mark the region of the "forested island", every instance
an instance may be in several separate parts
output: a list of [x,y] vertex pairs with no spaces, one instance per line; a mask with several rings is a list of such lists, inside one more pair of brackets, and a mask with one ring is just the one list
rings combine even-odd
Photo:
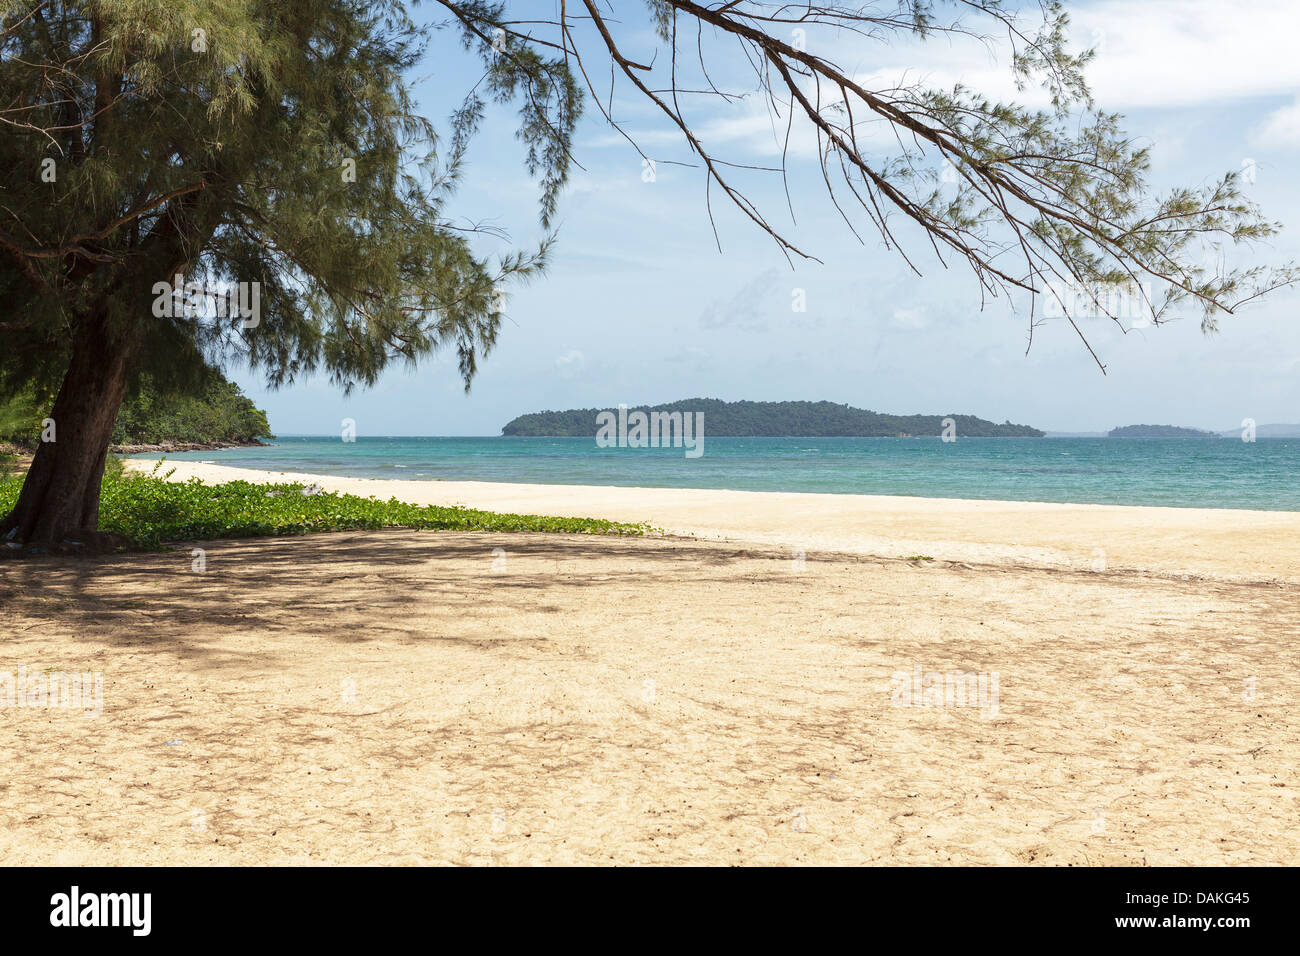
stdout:
[[1136,425],[1123,426],[1112,429],[1107,436],[1111,438],[1219,438],[1218,434],[1211,432],[1185,427],[1166,425],[1153,425],[1141,424]]
[[147,382],[121,407],[111,440],[115,447],[147,445],[190,444],[206,447],[259,444],[273,436],[265,412],[244,395],[237,385],[220,376],[212,379],[193,394],[160,391]]
[[[744,401],[730,402],[714,399],[692,399],[651,406],[631,406],[627,411],[703,413],[706,433],[713,436],[752,437],[941,437],[946,417],[954,420],[957,437],[1043,437],[1044,432],[1031,426],[1009,423],[998,424],[970,415],[892,415],[825,401],[818,402],[802,401],[768,402]],[[516,417],[502,428],[503,436],[534,437],[592,437],[597,431],[596,415],[609,409],[588,408],[531,413]]]
[[[203,380],[185,388],[161,388],[145,376],[121,406],[111,438],[112,449],[120,454],[154,450],[178,451],[258,444],[273,436],[265,413],[219,372],[213,369]],[[53,398],[24,392],[0,401],[0,442],[19,452],[33,450],[40,439],[42,424]]]

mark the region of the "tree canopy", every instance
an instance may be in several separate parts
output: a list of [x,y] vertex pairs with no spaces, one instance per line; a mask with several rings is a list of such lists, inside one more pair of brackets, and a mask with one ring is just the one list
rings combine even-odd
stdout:
[[[134,369],[167,378],[242,357],[280,383],[321,367],[342,384],[371,383],[389,361],[454,346],[467,381],[498,332],[500,282],[533,273],[542,261],[541,250],[490,261],[474,254],[468,234],[445,221],[442,211],[482,104],[468,103],[445,138],[411,106],[407,74],[420,59],[426,37],[396,1],[362,4],[337,0],[273,3],[0,0],[0,108],[4,219],[0,226],[0,304],[4,305],[5,373],[11,381],[62,380],[79,315],[99,308],[110,331],[134,346]],[[487,88],[493,97],[512,98],[521,84],[548,100],[546,120],[525,116],[523,131],[539,141],[531,163],[541,176],[548,215],[568,168],[564,144],[576,118],[576,92],[554,62],[525,56],[492,60]],[[154,284],[177,276],[202,282],[211,301],[225,283],[258,282],[260,322],[212,321],[212,307],[153,317]]]

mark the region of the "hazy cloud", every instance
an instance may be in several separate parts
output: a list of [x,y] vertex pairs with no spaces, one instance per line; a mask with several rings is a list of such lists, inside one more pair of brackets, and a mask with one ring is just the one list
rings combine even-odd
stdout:
[[555,359],[554,365],[561,377],[567,379],[573,379],[582,373],[585,368],[585,356],[582,351],[575,349],[570,349]]

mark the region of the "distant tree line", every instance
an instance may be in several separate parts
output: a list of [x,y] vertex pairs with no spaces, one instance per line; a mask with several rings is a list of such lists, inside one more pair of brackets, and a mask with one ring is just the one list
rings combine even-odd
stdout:
[[248,444],[273,437],[265,412],[244,395],[237,385],[220,376],[215,376],[196,394],[165,392],[147,382],[122,407],[112,434],[112,444],[154,444],[167,441],[197,443],[225,443]]
[[[957,437],[1042,437],[1044,432],[1031,426],[1007,423],[999,424],[970,415],[890,415],[830,402],[789,401],[785,402],[725,401],[714,399],[690,399],[661,405],[629,407],[629,412],[703,412],[706,433],[713,436],[758,437],[898,437],[941,436],[945,418],[954,419]],[[533,413],[516,417],[502,428],[504,436],[595,436],[597,413],[608,409],[587,408]]]
[[1215,433],[1191,428],[1168,425],[1157,425],[1140,424],[1117,427],[1108,432],[1108,437],[1115,438],[1140,438],[1163,437],[1196,438],[1215,438],[1220,437]]
[[[273,436],[265,413],[241,392],[240,388],[213,369],[198,383],[187,389],[165,388],[143,375],[137,388],[122,405],[112,432],[112,445],[157,444],[165,442],[204,444],[249,444]],[[36,447],[52,399],[27,391],[0,401],[0,440],[28,448]]]

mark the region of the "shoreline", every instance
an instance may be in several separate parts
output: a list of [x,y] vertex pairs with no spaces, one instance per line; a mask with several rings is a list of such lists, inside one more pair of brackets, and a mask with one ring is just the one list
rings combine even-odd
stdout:
[[[210,484],[239,479],[255,483],[313,482],[330,491],[420,504],[456,505],[489,511],[644,522],[673,535],[786,548],[794,560],[817,553],[844,553],[889,558],[919,558],[941,562],[1095,572],[1126,572],[1240,582],[1300,584],[1300,512],[906,497],[874,495],[366,478],[239,468],[225,465],[167,461],[174,480],[199,479]],[[151,472],[156,460],[125,459],[131,471]]]
[[250,442],[200,442],[196,443],[167,441],[160,443],[151,443],[112,445],[109,449],[110,453],[118,456],[140,454],[194,452],[257,447],[268,447],[272,442],[254,440]]
[[[322,471],[338,478],[711,490],[1055,504],[1170,508],[1190,510],[1300,513],[1300,492],[1289,478],[1300,463],[1300,445],[1285,439],[1264,439],[1257,454],[1235,442],[1217,441],[1212,452],[1185,454],[1188,438],[1091,440],[1078,447],[1071,441],[1045,453],[1017,438],[964,443],[954,462],[918,438],[909,452],[899,439],[888,439],[890,450],[872,450],[875,439],[826,446],[816,439],[752,439],[788,445],[773,452],[764,445],[719,445],[712,459],[684,470],[674,467],[674,456],[654,455],[613,460],[578,445],[579,439],[502,438],[493,436],[366,436],[371,446],[351,452],[328,436],[292,436],[255,449],[139,453],[141,457],[316,477]],[[448,442],[448,446],[423,448],[419,442]],[[1106,448],[1131,450],[1111,455]]]

